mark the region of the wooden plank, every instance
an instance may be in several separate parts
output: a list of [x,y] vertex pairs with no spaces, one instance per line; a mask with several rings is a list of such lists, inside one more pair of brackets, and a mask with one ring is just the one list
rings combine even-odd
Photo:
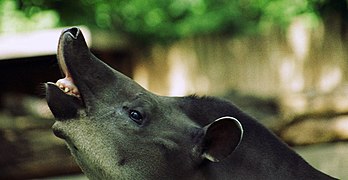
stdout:
[[55,137],[51,129],[54,119],[41,118],[37,116],[14,116],[3,111],[0,115],[0,179],[27,179],[45,177],[56,176],[64,174],[79,173],[81,172],[79,168],[74,161],[69,151],[64,143],[64,141]]

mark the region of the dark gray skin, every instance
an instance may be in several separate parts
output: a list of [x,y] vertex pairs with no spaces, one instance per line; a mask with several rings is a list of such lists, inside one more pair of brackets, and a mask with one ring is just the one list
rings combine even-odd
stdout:
[[50,108],[57,120],[53,127],[54,133],[59,137],[65,140],[72,154],[83,171],[91,179],[220,179],[292,179],[333,179],[312,167],[265,128],[229,102],[211,97],[168,97],[156,95],[146,90],[132,80],[108,66],[98,59],[89,51],[81,32],[77,27],[63,31],[59,42],[58,53],[59,62],[63,72],[69,72],[80,93],[80,98],[66,94],[53,83],[47,83],[47,101]]

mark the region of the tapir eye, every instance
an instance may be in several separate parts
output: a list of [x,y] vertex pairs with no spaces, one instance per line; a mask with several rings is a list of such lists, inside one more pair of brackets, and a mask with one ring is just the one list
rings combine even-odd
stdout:
[[135,122],[140,125],[140,123],[141,125],[143,121],[143,117],[141,113],[135,110],[131,110],[129,113],[129,117]]

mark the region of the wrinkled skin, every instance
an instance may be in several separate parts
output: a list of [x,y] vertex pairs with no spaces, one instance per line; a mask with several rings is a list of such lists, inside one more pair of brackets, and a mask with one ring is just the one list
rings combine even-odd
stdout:
[[47,102],[57,120],[53,127],[55,135],[65,140],[72,154],[83,171],[91,179],[331,179],[330,177],[314,169],[260,124],[227,101],[206,97],[201,98],[193,96],[183,97],[168,97],[155,95],[146,90],[129,78],[111,68],[95,57],[89,50],[86,44],[81,31],[77,28],[64,30],[59,40],[58,51],[58,62],[65,77],[54,83],[46,83]]

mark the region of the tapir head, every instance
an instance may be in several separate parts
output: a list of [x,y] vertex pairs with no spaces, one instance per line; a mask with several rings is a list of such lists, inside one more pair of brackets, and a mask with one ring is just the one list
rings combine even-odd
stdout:
[[57,81],[57,83],[46,83],[47,102],[53,114],[57,120],[53,127],[54,133],[59,137],[65,140],[74,157],[86,175],[92,179],[147,179],[170,178],[196,178],[203,177],[197,169],[207,163],[218,163],[230,155],[238,145],[242,136],[242,128],[238,120],[231,117],[221,117],[217,114],[213,118],[202,112],[199,105],[195,105],[193,101],[199,101],[194,97],[166,97],[153,94],[143,88],[134,81],[113,69],[98,59],[89,51],[81,31],[77,28],[64,30],[59,40],[58,51],[58,61],[65,78]]

